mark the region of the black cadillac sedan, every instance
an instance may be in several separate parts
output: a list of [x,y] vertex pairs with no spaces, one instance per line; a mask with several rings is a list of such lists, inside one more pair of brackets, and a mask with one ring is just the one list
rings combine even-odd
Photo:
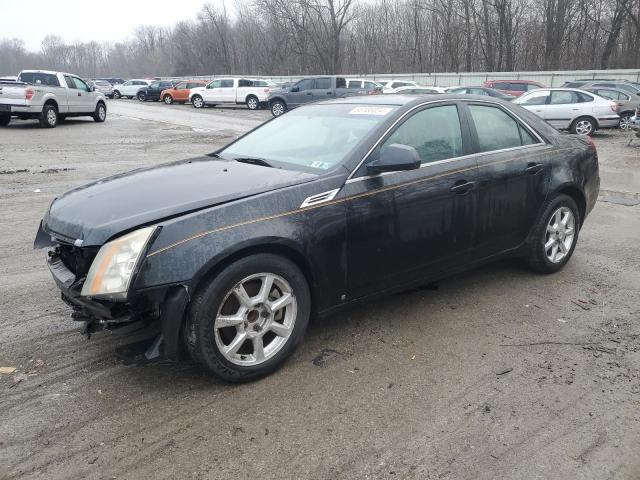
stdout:
[[534,271],[550,274],[562,268],[572,256],[580,230],[599,193],[597,152],[589,137],[563,135],[519,106],[486,97],[451,95],[412,97],[398,95],[339,99],[304,106],[264,124],[211,155],[118,174],[69,191],[54,200],[42,221],[34,246],[48,249],[47,262],[66,302],[74,308],[73,318],[84,321],[88,331],[112,329],[138,320],[154,324],[160,332],[147,355],[175,357],[183,344],[192,357],[218,376],[234,382],[262,377],[280,366],[302,340],[311,315],[326,316],[346,305],[433,280],[506,256],[523,256]]

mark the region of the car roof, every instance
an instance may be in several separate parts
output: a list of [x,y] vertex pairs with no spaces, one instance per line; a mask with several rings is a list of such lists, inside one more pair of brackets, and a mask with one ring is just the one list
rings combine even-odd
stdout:
[[493,80],[487,80],[486,82],[490,83],[493,82],[504,82],[515,83],[534,84],[540,84],[539,82],[531,80],[525,80],[505,79],[495,79]]
[[435,100],[433,101],[460,100],[467,101],[478,100],[486,102],[498,103],[504,105],[512,105],[512,103],[496,97],[491,97],[484,95],[452,94],[432,94],[414,95],[389,94],[387,95],[361,96],[354,96],[328,100],[317,103],[320,104],[343,104],[366,105],[393,106],[406,106],[408,107],[424,103],[425,99]]

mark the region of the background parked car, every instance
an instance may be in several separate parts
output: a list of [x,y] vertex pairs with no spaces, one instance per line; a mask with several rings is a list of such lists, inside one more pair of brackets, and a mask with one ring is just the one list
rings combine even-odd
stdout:
[[473,86],[469,87],[451,87],[446,89],[446,93],[464,94],[479,95],[489,96],[495,98],[499,98],[506,101],[511,101],[514,97],[503,93],[495,89],[487,87],[479,86]]
[[542,88],[545,86],[535,81],[525,80],[488,80],[483,83],[483,86],[497,90],[504,94],[514,97],[518,97],[526,92],[534,90],[538,88]]
[[180,81],[176,80],[166,80],[164,81],[156,81],[152,82],[147,86],[140,89],[137,93],[137,97],[139,101],[159,101],[161,97],[161,92],[167,89],[172,88]]
[[585,90],[600,96],[617,102],[619,106],[620,125],[620,129],[627,130],[631,128],[631,119],[635,114],[636,110],[640,105],[640,96],[632,93],[621,90],[610,88],[589,88]]
[[317,101],[358,95],[358,90],[347,88],[347,83],[345,77],[323,76],[317,77],[307,77],[300,80],[291,86],[270,92],[268,99],[270,109],[273,116],[276,117],[281,115],[287,111],[297,107],[303,104]]
[[115,77],[100,77],[102,78],[97,78],[94,80],[103,80],[108,82],[112,85],[121,85],[125,83],[125,80],[121,78]]
[[367,79],[352,78],[350,79],[346,79],[348,89],[358,90],[360,94],[378,94],[382,93],[383,89],[382,85],[375,82]]
[[636,94],[640,94],[640,86],[633,83],[624,81],[602,82],[595,81],[587,83],[580,87],[580,88],[585,90],[593,88],[612,88],[625,91],[631,93]]
[[443,93],[440,88],[432,87],[410,86],[400,87],[395,90],[394,94],[439,94]]
[[207,82],[203,80],[189,80],[187,81],[182,81],[170,88],[166,89],[161,92],[160,97],[164,102],[165,104],[180,103],[185,103],[190,100],[188,99],[192,88],[202,88],[206,86]]
[[251,110],[255,110],[266,104],[269,94],[273,87],[267,86],[267,82],[258,79],[236,78],[223,78],[219,79],[215,79],[203,88],[192,89],[189,98],[194,108],[202,108],[207,105],[213,106],[219,104],[245,104]]
[[102,92],[105,96],[109,98],[113,98],[113,85],[107,81],[98,79],[86,81],[89,85],[95,87],[96,90]]
[[412,81],[398,80],[376,80],[376,82],[380,84],[383,88],[383,93],[395,93],[396,89],[403,87],[415,87],[420,86],[416,82]]
[[585,135],[590,135],[600,128],[614,128],[618,126],[620,120],[617,103],[594,94],[578,89],[556,88],[545,88],[532,91],[512,101],[533,112],[558,129],[567,129],[574,133]]
[[122,85],[114,86],[113,97],[115,99],[125,97],[130,99],[136,96],[139,90],[149,85],[151,81],[144,79],[133,79],[125,81]]

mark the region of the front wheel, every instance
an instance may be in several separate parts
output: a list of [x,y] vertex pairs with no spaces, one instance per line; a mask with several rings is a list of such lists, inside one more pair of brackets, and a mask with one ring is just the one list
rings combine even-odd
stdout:
[[194,95],[191,100],[191,102],[194,108],[203,108],[204,106],[204,102],[203,98],[199,95]]
[[146,94],[143,92],[139,92],[137,95],[138,100],[142,102],[146,101]]
[[573,122],[570,128],[571,132],[575,134],[582,135],[592,135],[595,131],[597,127],[594,120],[588,117],[580,117]]
[[303,337],[309,322],[311,305],[309,288],[305,276],[295,264],[282,256],[270,254],[254,254],[241,259],[227,267],[196,293],[191,305],[185,328],[185,340],[191,356],[219,377],[231,382],[244,382],[263,377],[278,369],[293,352]]
[[114,100],[115,99],[120,99],[121,97],[121,95],[119,91],[118,90],[114,90],[113,95],[112,94]]
[[168,105],[172,104],[173,103],[173,99],[171,95],[167,94],[163,97],[163,99],[164,103]]
[[9,115],[0,115],[0,126],[8,126],[11,120],[11,116]]
[[568,195],[561,194],[554,197],[547,203],[543,213],[533,231],[531,239],[528,263],[532,269],[541,273],[555,273],[564,267],[573,254],[578,238],[581,222],[580,213],[575,201]]
[[282,101],[278,100],[277,100],[271,103],[271,112],[274,117],[278,117],[286,112],[286,106]]
[[101,123],[105,121],[107,113],[106,108],[106,106],[101,102],[97,104],[96,109],[93,115],[92,115],[95,122]]

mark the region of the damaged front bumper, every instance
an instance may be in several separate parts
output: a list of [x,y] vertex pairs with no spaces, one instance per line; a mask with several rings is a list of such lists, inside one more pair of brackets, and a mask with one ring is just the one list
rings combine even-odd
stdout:
[[178,352],[180,329],[189,298],[188,289],[186,285],[167,285],[133,292],[127,301],[118,301],[95,299],[80,295],[88,266],[83,270],[83,265],[90,264],[95,254],[80,248],[69,245],[58,244],[48,249],[47,262],[50,271],[61,293],[63,301],[73,308],[72,316],[73,320],[85,322],[84,332],[89,336],[95,332],[103,330],[114,330],[136,322],[141,322],[160,330],[158,337],[146,355],[149,360],[159,357],[175,358]]

